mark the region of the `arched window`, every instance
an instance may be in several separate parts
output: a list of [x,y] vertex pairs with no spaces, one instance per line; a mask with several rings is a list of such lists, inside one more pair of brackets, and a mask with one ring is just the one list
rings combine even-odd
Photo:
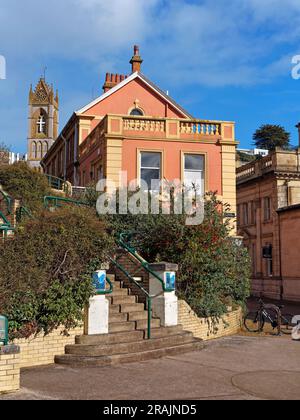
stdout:
[[144,116],[144,115],[143,111],[139,108],[134,108],[130,113],[131,116]]
[[48,144],[46,140],[43,144],[43,158],[48,152]]
[[37,157],[37,146],[36,142],[32,142],[32,156],[35,160]]
[[38,142],[38,150],[37,152],[38,158],[42,158],[42,142]]

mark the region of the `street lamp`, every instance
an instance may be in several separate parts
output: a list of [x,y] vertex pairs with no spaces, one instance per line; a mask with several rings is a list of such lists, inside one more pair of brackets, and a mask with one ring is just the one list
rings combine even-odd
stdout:
[[0,316],[0,345],[1,343],[4,345],[8,345],[8,319],[4,316]]

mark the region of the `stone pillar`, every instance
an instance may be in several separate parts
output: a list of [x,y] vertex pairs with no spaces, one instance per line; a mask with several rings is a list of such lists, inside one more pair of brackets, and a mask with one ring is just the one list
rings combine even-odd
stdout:
[[5,393],[17,392],[20,388],[20,347],[12,345],[6,346],[0,346],[0,394]]
[[178,270],[178,265],[164,262],[161,263],[151,264],[150,263],[149,268],[160,276],[164,281],[167,288],[174,287],[174,291],[170,292],[163,292],[162,286],[158,279],[154,276],[150,274],[149,281],[149,289],[151,296],[161,294],[161,295],[154,299],[152,303],[153,315],[161,319],[161,325],[164,327],[178,326],[178,299],[176,295],[175,288],[175,284],[172,286],[173,279],[176,274]]
[[93,278],[94,283],[97,293],[94,297],[90,298],[89,307],[86,308],[85,312],[84,335],[100,335],[109,333],[109,302],[105,294],[100,294],[106,290],[106,270],[100,270],[94,273]]

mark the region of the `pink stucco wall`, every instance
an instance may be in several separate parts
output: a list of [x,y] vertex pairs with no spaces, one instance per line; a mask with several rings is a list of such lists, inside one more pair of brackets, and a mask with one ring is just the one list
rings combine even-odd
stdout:
[[[144,111],[146,116],[159,117],[184,118],[183,114],[175,109],[171,105],[167,106],[165,100],[158,95],[156,93],[140,80],[135,79],[119,90],[99,103],[87,110],[84,114],[89,115],[104,116],[107,114],[115,114],[128,115],[129,110],[135,106],[134,103],[138,98],[139,101],[139,105]],[[94,121],[93,126],[97,125],[98,121]]]

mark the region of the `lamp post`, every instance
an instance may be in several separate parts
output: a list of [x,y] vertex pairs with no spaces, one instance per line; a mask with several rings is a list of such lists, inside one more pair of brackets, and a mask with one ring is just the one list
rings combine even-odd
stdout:
[[0,344],[1,346],[1,342],[4,346],[8,345],[8,319],[4,316],[0,316]]

